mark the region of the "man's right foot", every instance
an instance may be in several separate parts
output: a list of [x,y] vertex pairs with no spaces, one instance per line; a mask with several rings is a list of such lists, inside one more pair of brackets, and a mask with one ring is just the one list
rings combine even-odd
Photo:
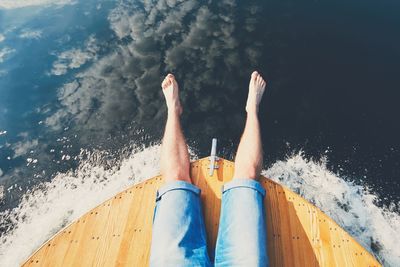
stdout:
[[260,74],[256,71],[254,71],[251,76],[249,87],[248,100],[247,98],[246,109],[247,113],[258,113],[258,108],[264,92],[265,91],[266,83],[265,81]]
[[182,112],[182,107],[180,103],[179,96],[179,88],[177,82],[175,78],[172,74],[168,74],[163,81],[161,85],[165,97],[168,110],[168,113],[173,113],[173,114],[177,113],[179,116]]

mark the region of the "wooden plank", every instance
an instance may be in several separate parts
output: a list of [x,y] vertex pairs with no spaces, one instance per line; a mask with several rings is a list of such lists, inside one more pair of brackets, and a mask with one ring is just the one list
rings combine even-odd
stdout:
[[[127,209],[126,222],[125,224],[113,229],[112,231],[108,231],[109,237],[112,233],[112,239],[114,242],[114,248],[108,247],[115,250],[112,259],[108,259],[104,258],[103,262],[110,264],[113,263],[117,266],[126,261],[126,257],[131,254],[127,253],[128,249],[126,248],[129,244],[130,240],[138,240],[138,237],[136,236],[135,225],[139,224],[138,219],[139,214],[138,210],[140,206],[134,203],[141,202],[143,198],[144,192],[140,187],[136,187],[128,190],[127,191],[131,199],[131,205]],[[144,213],[143,216],[147,216]]]
[[[276,184],[269,181],[267,194],[271,195],[271,204],[273,203],[270,208],[273,213],[271,216],[271,220],[276,226],[276,230],[272,233],[269,231],[267,231],[268,235],[275,235],[277,241],[272,255],[275,255],[276,259],[276,266],[282,266],[290,264],[292,266],[296,265],[295,264],[294,254],[291,242],[292,242],[292,235],[290,226],[290,222],[287,218],[286,211],[290,202],[286,201],[281,202],[279,198]],[[284,250],[288,253],[284,255],[277,252]],[[268,198],[265,200],[268,201]]]
[[204,219],[206,227],[207,235],[207,241],[209,253],[210,257],[213,257],[215,245],[215,240],[216,236],[213,235],[214,229],[213,221],[214,221],[212,212],[214,205],[215,199],[215,195],[209,185],[209,180],[208,171],[209,164],[208,160],[201,160],[200,163],[201,163],[200,168],[198,175],[197,184],[195,183],[201,190],[201,196]]
[[[136,185],[132,186],[90,211],[62,230],[39,248],[22,266],[148,266],[151,237],[151,231],[155,202],[156,190],[164,183],[161,175]],[[262,176],[260,182],[267,192],[265,200],[268,238],[268,249],[271,266],[381,266],[376,259],[324,213],[307,201],[288,189]],[[221,186],[232,179],[234,170],[234,163],[226,160],[220,159],[216,164],[220,167],[215,170],[213,175],[209,177],[209,161],[206,157],[191,164],[191,177],[194,184],[201,188],[202,192],[201,197],[207,232],[207,237],[211,256],[214,250],[218,231],[221,202]]]

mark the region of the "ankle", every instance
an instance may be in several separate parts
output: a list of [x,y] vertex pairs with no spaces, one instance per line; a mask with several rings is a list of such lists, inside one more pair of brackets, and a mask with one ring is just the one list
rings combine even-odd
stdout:
[[180,110],[177,108],[168,108],[167,111],[167,116],[170,118],[177,118],[179,119],[181,114]]
[[247,117],[254,118],[258,118],[258,107],[254,107],[252,108],[246,108],[247,116]]

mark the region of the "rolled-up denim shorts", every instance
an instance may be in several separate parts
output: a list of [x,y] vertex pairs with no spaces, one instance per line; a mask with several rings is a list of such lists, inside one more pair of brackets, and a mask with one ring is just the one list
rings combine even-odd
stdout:
[[150,260],[150,266],[174,267],[179,266],[268,266],[267,244],[265,216],[263,201],[266,192],[259,182],[245,178],[243,179],[235,179],[222,186],[222,197],[221,214],[215,253],[208,251],[206,232],[200,197],[200,189],[192,184],[182,181],[169,182],[158,190],[154,214]]

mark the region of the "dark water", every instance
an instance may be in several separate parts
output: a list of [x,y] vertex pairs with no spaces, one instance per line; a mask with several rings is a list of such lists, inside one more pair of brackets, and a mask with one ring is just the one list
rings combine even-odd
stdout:
[[[397,1],[248,1],[244,3],[229,1],[146,2],[132,1],[112,11],[115,3],[105,1],[97,12],[95,2],[89,2],[60,7],[13,9],[0,11],[0,29],[7,37],[0,45],[17,50],[0,65],[8,73],[1,76],[0,87],[2,111],[0,128],[9,132],[0,139],[2,145],[0,162],[3,173],[0,182],[7,188],[14,184],[26,188],[45,180],[49,180],[55,171],[64,171],[75,166],[74,161],[58,161],[59,156],[67,152],[73,157],[82,148],[119,151],[129,143],[151,144],[160,140],[164,125],[165,107],[160,89],[160,82],[166,73],[173,72],[180,82],[184,114],[182,120],[188,141],[201,157],[208,155],[211,137],[219,137],[222,155],[232,159],[244,124],[244,108],[249,76],[252,70],[258,69],[268,80],[268,88],[260,110],[266,167],[294,152],[302,150],[306,157],[317,158],[326,155],[331,169],[356,182],[370,187],[384,203],[399,203],[399,126],[400,46],[400,17],[398,13],[400,5]],[[50,74],[60,52],[74,48],[92,52],[86,62],[75,68],[71,67],[62,75]],[[25,28],[42,30],[42,36],[36,39],[17,38]],[[5,195],[2,208],[7,208],[16,204],[22,191]],[[34,169],[25,167],[27,156],[39,159]],[[28,143],[29,149],[16,156],[16,145]],[[87,48],[90,34],[96,39],[96,48]]]
[[[52,4],[15,8],[0,2],[0,190],[0,211],[7,211],[21,203],[21,196],[30,194],[28,190],[53,179],[55,174],[76,169],[82,161],[82,149],[102,152],[110,169],[132,152],[132,147],[159,143],[163,133],[166,111],[160,84],[167,72],[173,72],[179,81],[184,112],[182,122],[188,142],[198,157],[208,156],[212,137],[219,138],[219,155],[233,159],[245,121],[244,109],[250,73],[257,69],[269,82],[260,110],[266,168],[303,150],[303,158],[318,160],[326,157],[328,168],[342,179],[368,188],[378,198],[373,201],[398,211],[400,198],[399,189],[400,131],[399,116],[400,80],[400,3],[396,1],[233,1],[161,1],[90,1],[62,4],[56,1]],[[380,257],[393,263],[398,255],[392,251],[395,245],[387,243]],[[12,219],[4,219],[0,224],[0,232],[6,232]],[[394,216],[392,225],[399,223]]]

